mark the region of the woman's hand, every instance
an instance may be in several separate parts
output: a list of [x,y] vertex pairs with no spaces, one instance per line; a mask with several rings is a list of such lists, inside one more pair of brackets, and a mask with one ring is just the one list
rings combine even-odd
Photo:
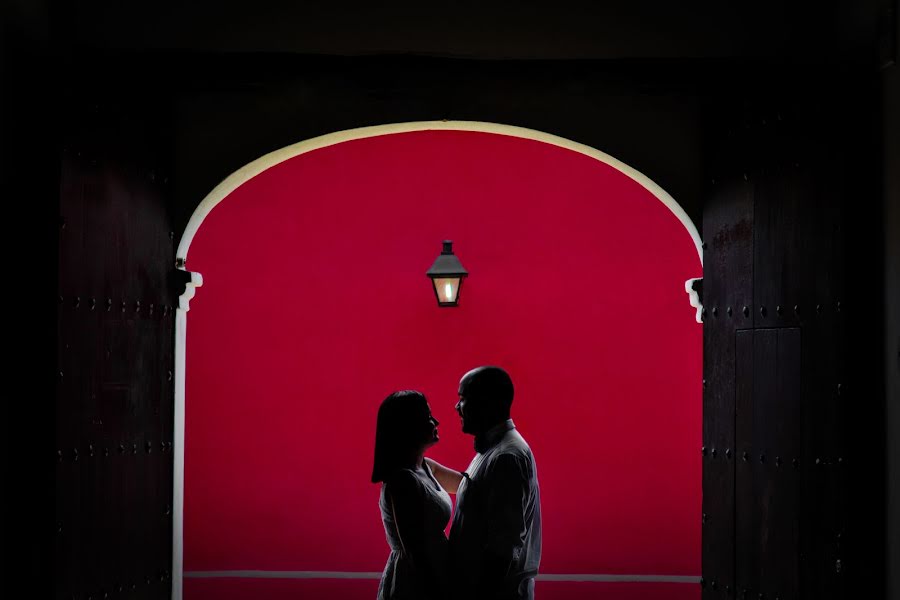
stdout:
[[462,473],[446,467],[425,456],[425,461],[433,472],[435,478],[444,490],[451,494],[456,494],[460,483],[463,477]]

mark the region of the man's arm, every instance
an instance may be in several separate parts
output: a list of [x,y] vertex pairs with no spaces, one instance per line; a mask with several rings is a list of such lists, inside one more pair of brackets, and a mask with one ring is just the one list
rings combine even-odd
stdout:
[[456,494],[460,483],[463,477],[462,473],[444,466],[431,459],[426,457],[425,460],[431,469],[438,482],[444,490],[451,494]]
[[494,599],[517,598],[515,589],[507,589],[510,583],[508,579],[512,565],[517,561],[524,546],[525,528],[525,511],[529,488],[529,475],[524,458],[513,454],[502,454],[496,460],[491,469],[486,513],[487,531],[484,553],[479,579],[478,592],[480,597]]

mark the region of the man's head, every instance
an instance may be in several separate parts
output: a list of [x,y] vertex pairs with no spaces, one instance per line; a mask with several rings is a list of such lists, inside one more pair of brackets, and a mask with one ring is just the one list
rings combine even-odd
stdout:
[[462,420],[462,432],[474,435],[481,434],[510,417],[510,408],[513,400],[514,388],[510,377],[501,367],[491,366],[483,366],[474,369],[465,374],[460,381],[458,392],[459,398],[456,409]]

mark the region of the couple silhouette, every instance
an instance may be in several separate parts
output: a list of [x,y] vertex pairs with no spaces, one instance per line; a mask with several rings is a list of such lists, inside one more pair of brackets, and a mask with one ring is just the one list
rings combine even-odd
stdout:
[[[533,454],[509,416],[514,392],[511,376],[497,366],[482,366],[468,372],[460,379],[456,409],[462,421],[462,432],[473,436],[476,454],[466,471],[460,472],[425,457],[425,451],[439,441],[436,421],[424,395],[416,391],[398,391],[383,400],[378,412],[372,482],[382,482],[379,504],[390,552],[378,589],[378,600],[446,600],[452,598],[480,600],[532,599],[541,553],[541,521],[539,488]],[[453,512],[449,538],[443,533]],[[456,509],[452,512],[451,493],[457,496]]]

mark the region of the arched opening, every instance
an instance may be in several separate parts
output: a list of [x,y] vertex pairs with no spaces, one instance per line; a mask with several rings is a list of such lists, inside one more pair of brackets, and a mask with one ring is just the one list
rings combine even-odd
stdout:
[[[472,456],[471,439],[461,433],[452,411],[458,377],[474,364],[500,363],[511,372],[518,391],[512,415],[538,457],[544,515],[544,555],[539,590],[544,598],[588,598],[614,588],[629,597],[694,598],[700,558],[701,329],[684,296],[685,281],[702,275],[699,235],[680,207],[648,178],[598,151],[535,131],[484,123],[437,122],[375,127],[335,134],[286,148],[245,166],[216,188],[197,209],[177,254],[205,277],[206,287],[194,304],[190,353],[186,354],[187,297],[183,298],[177,321],[174,596],[181,597],[183,566],[190,598],[223,597],[222,577],[228,577],[228,596],[321,595],[336,598],[371,597],[387,551],[376,507],[377,488],[368,482],[375,412],[381,399],[394,389],[415,388],[424,391],[442,425],[442,441],[431,454],[445,464],[464,466]],[[470,272],[458,309],[438,309],[424,272],[448,237]],[[204,281],[196,275],[187,295]]]

